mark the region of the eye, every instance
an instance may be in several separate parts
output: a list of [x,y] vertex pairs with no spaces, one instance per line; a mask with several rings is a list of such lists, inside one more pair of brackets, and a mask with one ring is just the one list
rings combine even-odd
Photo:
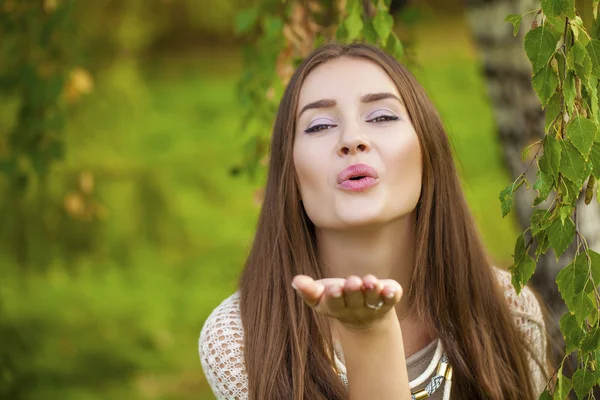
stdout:
[[366,121],[369,122],[382,122],[395,121],[399,119],[399,117],[392,115],[381,115],[368,120]]
[[374,123],[385,122],[394,121],[399,119],[399,117],[395,115],[389,110],[378,110],[370,115],[366,121],[367,122],[376,122]]
[[338,126],[335,124],[318,124],[304,131],[306,133],[313,133],[325,130],[331,127],[333,127],[334,128]]
[[[334,128],[338,126],[337,124],[329,123],[331,124],[324,123],[321,123],[313,125],[304,131],[306,133],[314,133],[326,130],[330,128]],[[324,119],[320,119],[316,121],[320,120],[324,122],[326,121],[330,121],[331,120]]]

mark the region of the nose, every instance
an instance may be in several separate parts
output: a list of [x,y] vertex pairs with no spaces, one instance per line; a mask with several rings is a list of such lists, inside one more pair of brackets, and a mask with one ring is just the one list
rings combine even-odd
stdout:
[[363,152],[368,152],[371,148],[371,144],[364,137],[359,134],[357,130],[353,130],[353,132],[344,132],[341,136],[338,151],[338,156],[352,155]]

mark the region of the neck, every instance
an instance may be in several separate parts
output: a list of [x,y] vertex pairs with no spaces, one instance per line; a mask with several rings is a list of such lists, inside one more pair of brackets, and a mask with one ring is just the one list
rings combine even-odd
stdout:
[[422,323],[410,313],[412,308],[407,295],[414,267],[415,253],[415,222],[414,213],[405,217],[384,224],[354,229],[334,230],[316,229],[317,246],[320,260],[323,266],[325,277],[346,278],[351,275],[362,277],[368,274],[372,274],[380,279],[394,279],[402,286],[404,293],[402,300],[396,305],[395,310],[401,326],[406,357],[410,356],[427,345],[433,339]]

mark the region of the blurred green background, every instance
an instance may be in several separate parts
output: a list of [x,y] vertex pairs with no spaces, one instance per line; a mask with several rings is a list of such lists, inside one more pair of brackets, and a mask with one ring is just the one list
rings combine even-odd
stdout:
[[[201,327],[212,309],[233,292],[252,237],[259,207],[254,196],[263,183],[234,172],[244,157],[236,87],[243,70],[239,39],[233,35],[234,14],[251,1],[144,0],[71,2],[64,29],[52,35],[80,69],[68,82],[80,92],[60,98],[64,121],[64,158],[52,164],[45,177],[31,181],[26,190],[15,190],[8,175],[0,175],[0,399],[213,399],[199,363],[197,341]],[[418,66],[412,68],[440,110],[455,150],[465,191],[491,256],[498,267],[509,265],[517,224],[509,217],[501,219],[498,193],[508,182],[477,57],[460,6],[434,11],[433,7],[420,12],[415,25],[404,33],[414,40]],[[5,91],[0,96],[0,158],[7,155],[9,135],[17,125],[21,99],[16,92]],[[23,4],[44,8],[43,13],[57,12],[66,0],[0,0],[3,23]],[[9,45],[25,31],[15,30],[0,37],[0,71],[18,58]]]

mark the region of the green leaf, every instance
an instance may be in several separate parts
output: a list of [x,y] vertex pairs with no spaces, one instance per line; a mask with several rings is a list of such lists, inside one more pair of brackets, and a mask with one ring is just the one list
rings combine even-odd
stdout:
[[575,1],[571,0],[564,0],[565,7],[563,11],[568,18],[573,19],[576,17],[575,5]]
[[577,74],[580,78],[585,79],[591,72],[592,67],[592,63],[586,49],[580,42],[576,41],[574,45],[570,49],[567,56],[567,66]]
[[[536,173],[537,179],[535,184],[533,188],[537,191],[537,195],[534,201],[534,207],[540,204],[547,199],[552,189],[554,180],[552,176],[548,175],[540,168]],[[540,159],[540,163],[543,163],[544,155]]]
[[600,345],[600,329],[597,325],[597,327],[588,332],[583,339],[580,346],[581,351],[586,352],[591,352],[599,349]]
[[240,35],[246,33],[256,26],[258,20],[259,12],[258,7],[255,6],[242,10],[236,14],[235,21],[235,34]]
[[579,399],[583,399],[585,395],[589,393],[594,385],[595,379],[594,373],[590,371],[586,368],[582,369],[579,369],[574,373],[572,378],[573,388]]
[[380,9],[373,19],[373,25],[375,30],[382,41],[382,44],[386,42],[392,30],[394,23],[393,17],[390,13],[385,10]]
[[500,192],[499,199],[501,203],[502,217],[505,217],[510,211],[512,206],[513,196],[514,191],[516,186],[514,182],[513,182]]
[[572,313],[566,312],[560,319],[560,329],[565,339],[566,349],[566,354],[570,353],[578,348],[585,334],[581,327]]
[[567,107],[567,111],[569,115],[572,113],[576,96],[575,77],[573,72],[569,71],[563,85],[563,90],[565,102]]
[[571,120],[567,126],[566,131],[567,135],[573,144],[582,155],[587,160],[598,130],[597,125],[592,121],[580,115]]
[[360,6],[352,7],[352,10],[345,21],[344,24],[348,33],[348,41],[353,41],[357,39],[360,35],[363,29],[363,25],[361,8]]
[[536,262],[540,255],[545,254],[548,250],[550,245],[546,231],[545,230],[540,233],[536,236],[537,246],[535,252],[536,258]]
[[585,31],[585,27],[583,23],[583,20],[578,16],[574,17],[576,18],[571,18],[569,21],[571,30],[572,30],[575,40],[580,40],[583,45],[587,44],[587,37],[583,37],[580,39],[580,33],[584,32]]
[[560,207],[560,218],[562,223],[564,223],[567,218],[573,213],[573,209],[572,205],[568,204]]
[[270,38],[282,36],[283,22],[281,18],[272,16],[269,16],[264,19],[263,23],[263,27],[265,31],[265,36]]
[[598,179],[600,179],[600,144],[599,142],[595,142],[593,143],[589,158],[592,164],[592,172],[594,176]]
[[545,65],[533,76],[532,80],[532,84],[537,94],[540,99],[542,106],[545,106],[549,100],[555,92],[559,82],[559,79],[557,74],[550,65]]
[[558,372],[558,379],[554,394],[554,400],[564,400],[568,398],[569,394],[572,389],[572,382],[567,376],[563,375],[562,371],[563,367],[562,368],[562,364]]
[[547,17],[558,17],[562,14],[564,9],[565,9],[565,5],[566,1],[564,0],[542,0],[541,3],[542,9],[544,13]]
[[570,218],[566,220],[564,225],[559,218],[555,219],[547,230],[548,237],[551,245],[554,249],[556,256],[557,260],[568,247],[573,240],[575,233],[575,225]]
[[588,119],[593,120],[596,124],[600,121],[598,119],[599,115],[598,94],[597,84],[598,86],[598,79],[589,75],[586,80],[583,80],[584,86],[582,92],[584,103],[588,105],[592,115],[588,115]]
[[548,388],[547,390],[546,390],[542,393],[541,394],[538,400],[551,400],[553,399],[549,392]]
[[587,257],[585,253],[581,253],[576,256],[574,263],[574,267],[573,274],[574,272],[573,283],[573,289],[575,294],[582,293],[584,292],[586,286],[589,281],[589,268],[588,261]]
[[559,291],[567,306],[570,312],[573,313],[579,325],[583,324],[588,315],[593,309],[593,304],[591,299],[587,294],[585,290],[589,279],[587,262],[584,252],[576,257],[575,261],[562,269],[558,274],[556,280]]
[[558,174],[560,167],[561,156],[562,150],[561,146],[558,140],[551,135],[547,135],[544,140],[543,147],[544,152],[543,154],[544,162],[540,161],[540,167],[545,170],[546,173],[550,173],[556,180],[558,178]]
[[600,285],[600,254],[599,254],[592,250],[588,250],[588,253],[590,257],[591,261],[591,266],[590,264],[592,278],[593,280],[594,285],[596,286]]
[[386,49],[388,53],[393,55],[397,60],[399,60],[403,57],[404,51],[402,44],[398,38],[393,32],[388,38],[386,46]]
[[524,255],[525,253],[525,242],[524,235],[520,235],[517,239],[515,245],[515,247],[513,257],[514,263],[517,264]]
[[517,14],[511,14],[507,16],[506,16],[504,21],[506,22],[510,22],[513,26],[513,35],[516,37],[518,33],[520,27],[522,16],[523,15]]
[[548,210],[542,209],[536,209],[532,214],[530,219],[531,233],[534,237],[538,235],[541,231],[547,229],[550,225],[552,221],[548,221],[550,214]]
[[600,40],[593,39],[587,44],[586,49],[590,57],[592,65],[592,73],[596,78],[600,78]]
[[336,40],[341,42],[345,42],[347,39],[348,35],[348,31],[346,27],[346,24],[343,23],[339,25],[337,30],[336,31]]
[[364,22],[363,35],[365,40],[370,43],[376,45],[378,44],[378,35],[373,25],[373,20],[366,20]]
[[561,97],[559,92],[554,92],[545,108],[545,131],[547,131],[553,121],[560,115],[561,111]]
[[569,203],[574,203],[578,198],[580,194],[581,190],[581,186],[579,186],[563,176],[563,178],[560,183],[560,190],[563,197],[563,201]]
[[567,141],[560,141],[562,147],[559,171],[566,177],[580,187],[583,183],[585,171],[587,170],[586,162],[583,157],[574,145]]
[[534,273],[536,266],[536,261],[532,257],[525,253],[519,260],[518,263],[511,266],[510,270],[512,274],[511,282],[516,291],[517,295],[519,294]]
[[545,23],[538,27],[529,31],[526,35],[524,41],[524,45],[527,55],[533,66],[533,73],[537,73],[541,69],[547,64],[554,52],[558,41],[552,32],[548,28]]

